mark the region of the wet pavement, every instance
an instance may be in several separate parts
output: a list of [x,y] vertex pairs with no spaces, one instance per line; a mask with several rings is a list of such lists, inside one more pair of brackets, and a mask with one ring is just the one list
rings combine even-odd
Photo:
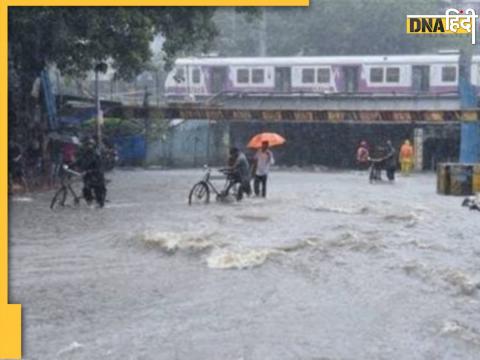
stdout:
[[11,198],[10,206],[10,302],[23,304],[23,351],[25,359],[205,359],[213,360],[322,359],[403,359],[480,359],[480,214],[461,207],[461,198],[436,195],[434,174],[417,174],[407,178],[399,177],[395,184],[368,184],[367,174],[358,172],[327,172],[278,171],[270,174],[268,199],[251,198],[239,203],[213,203],[188,207],[187,198],[190,187],[203,176],[201,170],[150,171],[134,170],[112,172],[106,209],[100,210],[82,206],[53,212],[48,207],[53,192]]

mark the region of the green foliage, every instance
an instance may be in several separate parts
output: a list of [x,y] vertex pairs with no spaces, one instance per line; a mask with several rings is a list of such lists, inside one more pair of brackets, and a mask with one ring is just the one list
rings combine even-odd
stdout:
[[156,35],[164,37],[162,63],[166,69],[172,65],[175,56],[190,52],[205,50],[216,34],[216,28],[212,20],[216,8],[181,7],[9,7],[8,21],[9,59],[9,91],[11,95],[9,101],[11,109],[26,109],[23,116],[17,113],[16,123],[29,123],[33,117],[34,100],[30,97],[32,85],[43,69],[48,65],[55,65],[64,77],[72,79],[82,77],[101,63],[109,63],[113,67],[117,79],[129,79],[147,68],[158,68],[150,61],[152,57],[151,44]]
[[[116,137],[129,136],[141,134],[146,134],[149,141],[153,141],[163,137],[168,128],[168,121],[161,118],[156,118],[148,120],[138,119],[107,118],[105,118],[102,130],[103,134],[108,137]],[[96,124],[96,118],[92,118],[81,125],[82,134],[95,134]]]
[[[126,119],[114,118],[104,118],[104,124],[102,130],[103,134],[108,137],[127,136],[139,134],[144,131],[143,124],[138,121]],[[82,132],[87,133],[94,134],[96,125],[96,119],[92,118],[82,124]]]
[[168,121],[164,119],[158,118],[154,119],[151,119],[148,133],[147,137],[150,142],[157,140],[164,137],[167,132],[168,128]]
[[37,74],[48,64],[55,64],[63,74],[79,75],[91,70],[100,62],[113,61],[113,66],[120,76],[128,78],[140,72],[151,57],[150,45],[155,35],[159,34],[165,37],[164,54],[167,66],[171,64],[175,55],[183,51],[191,51],[197,47],[206,48],[216,34],[216,28],[211,20],[215,8],[178,7],[9,7],[9,34],[10,54],[16,69],[25,74]]

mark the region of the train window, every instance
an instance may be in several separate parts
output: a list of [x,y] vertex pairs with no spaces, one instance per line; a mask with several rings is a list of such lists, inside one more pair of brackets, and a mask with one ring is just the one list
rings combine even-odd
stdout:
[[320,83],[329,83],[330,81],[330,69],[322,68],[321,68],[317,70],[317,82]]
[[264,81],[264,69],[253,69],[252,72],[252,82],[255,83],[263,83]]
[[249,83],[249,70],[247,69],[237,69],[237,83]]
[[456,80],[456,68],[453,66],[445,66],[443,67],[442,68],[442,82],[455,82]]
[[312,68],[305,68],[303,69],[302,70],[302,83],[314,83],[315,79],[315,70]]
[[383,82],[384,73],[384,69],[379,67],[375,68],[371,68],[370,71],[370,82],[375,83],[379,83]]
[[400,80],[400,68],[396,67],[390,67],[386,69],[386,82],[393,83],[398,83]]
[[184,82],[185,80],[185,73],[184,68],[177,68],[174,76],[174,80],[178,83]]
[[192,72],[192,80],[194,84],[199,84],[200,82],[200,70],[198,68],[194,68]]

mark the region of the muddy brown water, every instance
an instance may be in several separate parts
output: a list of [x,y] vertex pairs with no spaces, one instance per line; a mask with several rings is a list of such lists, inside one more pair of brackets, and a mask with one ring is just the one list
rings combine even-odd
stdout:
[[273,172],[269,178],[268,199],[251,198],[239,203],[212,203],[206,206],[187,206],[188,189],[203,175],[200,170],[158,171],[137,170],[112,172],[107,205],[102,211],[84,206],[51,212],[48,207],[52,193],[12,197],[10,203],[10,303],[23,303],[23,351],[25,359],[195,359],[203,360],[332,359],[480,359],[480,213],[471,212],[460,206],[462,199],[435,195],[435,175],[423,174],[398,179],[395,184],[368,185],[366,174],[357,172]]

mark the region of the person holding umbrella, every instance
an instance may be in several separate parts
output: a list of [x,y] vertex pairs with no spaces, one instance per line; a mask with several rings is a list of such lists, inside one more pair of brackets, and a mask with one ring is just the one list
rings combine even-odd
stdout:
[[253,173],[254,177],[254,191],[256,196],[260,196],[260,184],[261,186],[261,196],[266,198],[267,184],[267,180],[270,166],[274,164],[274,158],[272,153],[269,148],[273,146],[281,145],[285,143],[285,139],[277,133],[262,133],[253,137],[247,145],[249,148],[258,149],[254,157]]
[[260,196],[260,185],[261,187],[261,196],[265,198],[266,196],[267,185],[267,181],[270,165],[274,165],[274,160],[273,153],[269,149],[269,141],[263,141],[260,149],[256,153],[254,157],[253,173],[254,175],[254,192],[256,196]]

